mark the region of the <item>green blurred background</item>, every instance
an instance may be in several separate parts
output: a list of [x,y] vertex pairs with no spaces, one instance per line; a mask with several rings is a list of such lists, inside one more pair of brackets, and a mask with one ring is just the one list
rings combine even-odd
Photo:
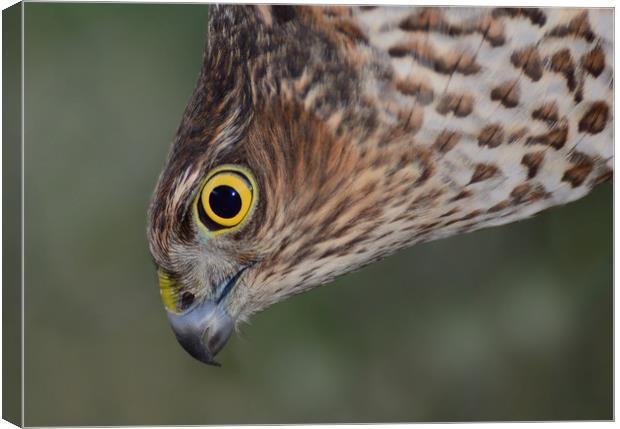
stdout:
[[196,362],[175,342],[162,307],[145,236],[145,216],[151,193],[200,68],[208,10],[206,5],[25,4],[25,217],[26,221],[25,360],[25,425],[91,425],[450,421],[467,420],[612,419],[612,185],[606,184],[578,203],[548,211],[532,220],[414,247],[326,286],[284,302],[261,314],[226,346],[219,359],[225,365],[219,369]]

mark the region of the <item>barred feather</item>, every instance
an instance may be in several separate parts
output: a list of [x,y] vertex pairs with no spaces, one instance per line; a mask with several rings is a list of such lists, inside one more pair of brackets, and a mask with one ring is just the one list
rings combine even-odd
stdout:
[[[612,9],[417,8],[394,7],[216,6],[211,15],[203,69],[159,183],[150,212],[149,240],[155,261],[197,297],[212,297],[219,281],[250,262],[255,262],[232,292],[226,310],[238,320],[296,293],[302,292],[412,244],[523,219],[546,208],[576,200],[613,175],[613,20]],[[228,163],[244,165],[255,173],[262,197],[249,223],[237,232],[202,238],[189,209],[203,178],[213,168]]]

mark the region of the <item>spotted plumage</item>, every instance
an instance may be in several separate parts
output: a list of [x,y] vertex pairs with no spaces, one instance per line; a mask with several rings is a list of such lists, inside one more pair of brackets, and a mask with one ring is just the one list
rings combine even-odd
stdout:
[[[246,320],[258,311],[413,244],[523,219],[544,209],[580,198],[612,175],[613,159],[613,30],[611,9],[339,7],[263,6],[214,6],[210,17],[203,68],[155,192],[149,214],[148,234],[151,251],[167,286],[162,289],[179,341],[195,356],[210,363],[223,344],[221,335],[211,341],[225,319],[227,326]],[[196,204],[206,177],[217,167],[243,168],[255,181],[253,208],[240,226],[215,234],[197,217]],[[209,315],[190,329],[185,315],[201,313]]]

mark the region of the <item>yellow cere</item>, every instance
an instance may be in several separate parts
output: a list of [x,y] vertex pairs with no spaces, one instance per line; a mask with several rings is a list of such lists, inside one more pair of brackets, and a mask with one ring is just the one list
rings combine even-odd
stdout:
[[178,312],[177,305],[177,294],[178,286],[177,282],[173,279],[166,273],[159,268],[158,273],[160,292],[161,297],[164,304],[167,310],[174,312]]
[[[251,172],[246,168],[235,165],[223,165],[210,171],[205,180],[202,190],[197,196],[194,206],[194,211],[200,203],[206,215],[215,223],[223,227],[222,229],[212,231],[200,222],[199,223],[208,236],[236,230],[242,226],[244,222],[250,216],[252,209],[256,206],[258,194],[256,182]],[[210,204],[210,196],[212,191],[219,186],[227,186],[235,190],[239,196],[241,201],[241,206],[239,211],[235,216],[228,218],[221,217],[214,211]],[[198,219],[197,212],[195,211],[196,219]]]

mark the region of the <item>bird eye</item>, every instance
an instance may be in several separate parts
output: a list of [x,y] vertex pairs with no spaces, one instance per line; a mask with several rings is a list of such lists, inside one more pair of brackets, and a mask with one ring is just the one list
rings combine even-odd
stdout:
[[227,166],[216,170],[209,175],[199,195],[197,203],[199,219],[211,231],[233,228],[241,224],[248,215],[254,203],[254,181],[249,172],[232,166]]

